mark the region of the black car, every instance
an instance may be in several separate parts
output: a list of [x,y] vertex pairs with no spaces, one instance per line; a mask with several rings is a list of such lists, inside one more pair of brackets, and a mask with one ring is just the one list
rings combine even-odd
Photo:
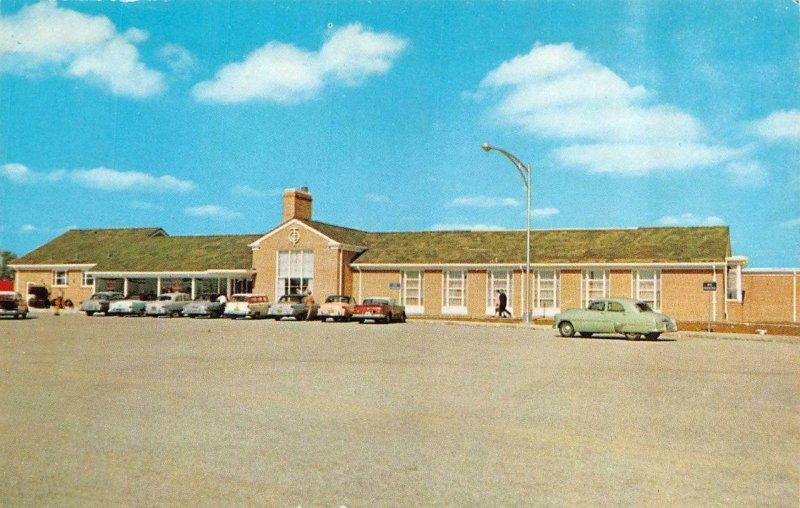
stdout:
[[32,308],[41,308],[45,309],[51,307],[50,292],[45,286],[32,286],[28,288],[28,306]]

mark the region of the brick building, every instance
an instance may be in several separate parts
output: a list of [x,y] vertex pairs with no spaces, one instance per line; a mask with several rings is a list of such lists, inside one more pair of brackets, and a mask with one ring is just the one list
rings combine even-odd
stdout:
[[[287,293],[311,290],[319,298],[332,294],[350,294],[359,301],[368,296],[391,296],[406,305],[408,315],[486,316],[494,314],[494,299],[499,289],[508,293],[511,310],[517,316],[528,305],[535,317],[548,317],[562,309],[586,305],[591,299],[603,296],[628,296],[640,299],[682,321],[704,321],[710,314],[715,321],[797,322],[797,270],[746,270],[747,257],[732,255],[729,229],[725,226],[533,231],[530,304],[525,297],[525,231],[368,232],[314,221],[312,197],[306,188],[285,190],[282,223],[263,235],[199,236],[172,237],[159,228],[71,230],[15,261],[17,291],[25,292],[30,286],[43,286],[75,302],[88,298],[94,290],[114,289],[128,293],[156,293],[179,290],[193,294],[256,291],[274,300]],[[703,282],[716,281],[717,292],[704,291]]]

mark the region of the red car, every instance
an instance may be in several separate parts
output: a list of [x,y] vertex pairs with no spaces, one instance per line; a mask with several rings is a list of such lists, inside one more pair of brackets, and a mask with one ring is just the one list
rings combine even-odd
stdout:
[[356,305],[353,313],[352,318],[362,324],[366,321],[381,322],[387,324],[392,321],[405,322],[406,320],[405,307],[396,303],[394,299],[386,297],[372,297],[364,299],[362,304]]

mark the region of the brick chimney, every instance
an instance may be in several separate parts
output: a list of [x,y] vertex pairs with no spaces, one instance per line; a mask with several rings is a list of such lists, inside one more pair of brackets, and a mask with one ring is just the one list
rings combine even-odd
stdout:
[[312,214],[312,197],[307,187],[302,187],[298,189],[285,189],[283,195],[283,223],[292,219],[311,220]]

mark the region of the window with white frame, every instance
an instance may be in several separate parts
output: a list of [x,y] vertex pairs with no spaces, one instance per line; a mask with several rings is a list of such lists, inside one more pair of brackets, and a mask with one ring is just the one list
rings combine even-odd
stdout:
[[661,308],[661,272],[657,270],[639,270],[633,272],[632,283],[632,297],[636,299],[641,300],[649,304],[653,309],[657,310]]
[[84,287],[93,287],[94,285],[94,278],[92,274],[88,272],[84,271],[83,273],[82,271],[82,276],[81,285]]
[[68,285],[68,272],[65,270],[54,270],[52,273],[52,286],[57,287],[63,287]]
[[278,251],[277,290],[278,291],[277,298],[286,294],[299,294],[308,291],[313,291],[313,279],[314,255],[312,250],[287,250],[289,251]]
[[606,270],[584,270],[582,273],[582,307],[586,307],[590,302],[598,298],[608,297],[610,289],[609,278],[609,272]]
[[513,313],[513,301],[512,292],[513,288],[512,281],[512,270],[495,270],[488,272],[488,279],[486,299],[486,311],[487,315],[494,315],[499,296],[499,292],[502,291],[507,295],[507,310]]
[[728,266],[726,276],[726,296],[727,300],[740,302],[742,299],[742,278],[741,265],[735,265],[733,266]]
[[560,305],[560,272],[557,270],[541,270],[535,272],[534,291],[534,302],[535,314],[550,317],[559,311]]
[[466,293],[467,271],[452,270],[444,272],[444,278],[443,313],[458,314],[466,314],[467,310]]
[[423,312],[424,302],[423,279],[423,271],[419,270],[414,270],[410,271],[401,271],[401,285],[402,289],[401,296],[401,303],[406,306],[407,312]]

